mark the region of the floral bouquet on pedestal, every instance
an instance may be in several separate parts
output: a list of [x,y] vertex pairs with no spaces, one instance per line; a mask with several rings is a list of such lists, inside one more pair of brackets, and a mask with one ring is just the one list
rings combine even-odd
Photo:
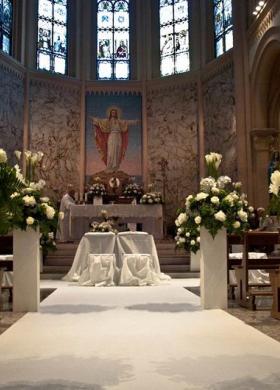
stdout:
[[123,195],[126,197],[132,197],[139,198],[142,196],[143,192],[143,190],[141,186],[136,183],[134,183],[126,185],[125,190],[124,188]]
[[142,204],[146,204],[150,205],[155,204],[162,204],[163,202],[162,196],[160,192],[147,192],[149,193],[145,193],[140,200],[141,205]]
[[[16,165],[12,168],[7,162],[6,152],[0,149],[0,234],[5,234],[14,228],[22,230],[25,230],[29,227],[35,230],[39,227],[42,237],[48,237],[53,236],[57,228],[58,218],[63,218],[63,213],[58,213],[49,198],[43,196],[43,190],[45,186],[45,180],[40,180],[37,182],[33,181],[37,164],[41,161],[43,155],[41,152],[33,153],[29,151],[25,152],[23,156],[28,173],[25,177],[21,171],[20,167]],[[18,159],[21,160],[21,152],[17,151],[15,153]]]
[[240,234],[249,228],[248,220],[250,216],[254,211],[253,207],[249,206],[246,195],[241,192],[241,182],[233,183],[229,176],[218,176],[218,170],[222,156],[212,152],[210,155],[205,156],[207,166],[213,175],[202,179],[200,183],[200,192],[195,195],[190,195],[186,198],[185,209],[181,209],[175,222],[177,229],[177,233],[175,238],[177,246],[192,252],[196,253],[200,246],[200,227],[204,226],[212,236],[214,238],[220,229],[225,228],[229,234]]

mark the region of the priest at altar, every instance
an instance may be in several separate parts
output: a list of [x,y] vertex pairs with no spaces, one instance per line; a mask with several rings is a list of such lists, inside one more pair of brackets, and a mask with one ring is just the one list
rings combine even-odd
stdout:
[[75,203],[74,197],[75,193],[74,189],[72,185],[68,185],[67,190],[67,191],[63,196],[61,200],[60,208],[60,212],[64,212],[64,218],[59,220],[59,222],[57,234],[57,239],[62,242],[67,242],[71,241],[71,239],[69,231],[70,215],[70,206]]

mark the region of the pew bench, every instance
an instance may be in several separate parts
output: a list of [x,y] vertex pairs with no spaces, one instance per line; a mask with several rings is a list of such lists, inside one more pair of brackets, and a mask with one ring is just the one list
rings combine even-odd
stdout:
[[260,232],[252,231],[244,234],[243,241],[243,254],[241,264],[235,264],[231,267],[235,270],[237,280],[238,296],[238,302],[240,306],[248,308],[252,310],[256,310],[256,297],[262,296],[263,297],[272,296],[272,290],[265,290],[262,288],[270,286],[267,284],[261,284],[253,285],[249,284],[249,270],[256,270],[263,269],[269,272],[280,268],[280,257],[268,256],[268,259],[249,259],[249,251],[252,247],[261,249],[262,251],[266,248],[272,249],[275,245],[279,243],[279,232]]

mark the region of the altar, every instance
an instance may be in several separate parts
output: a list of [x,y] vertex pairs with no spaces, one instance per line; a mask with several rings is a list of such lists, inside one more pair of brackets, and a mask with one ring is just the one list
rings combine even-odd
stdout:
[[106,210],[109,218],[118,217],[118,223],[136,223],[142,225],[142,230],[153,235],[155,239],[163,239],[163,209],[161,204],[149,205],[145,205],[139,204],[135,205],[131,204],[115,204],[93,205],[73,205],[70,206],[70,226],[69,226],[71,238],[74,240],[80,240],[84,234],[90,230],[90,223],[94,221],[102,221],[102,211]]

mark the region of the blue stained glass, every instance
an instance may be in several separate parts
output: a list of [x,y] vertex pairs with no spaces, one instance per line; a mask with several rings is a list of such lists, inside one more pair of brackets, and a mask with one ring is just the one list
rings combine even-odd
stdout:
[[233,47],[233,31],[232,8],[232,0],[213,0],[214,23],[215,43],[215,51],[216,57],[221,55]]
[[160,48],[161,64],[160,68],[161,76],[166,76],[178,73],[182,73],[187,71],[190,69],[189,56],[189,36],[188,29],[189,31],[188,8],[188,0],[160,0],[159,4],[160,20]]
[[13,11],[13,1],[11,0],[0,0],[0,49],[6,53],[11,55],[12,39],[12,33]]
[[97,11],[97,78],[101,80],[109,80],[113,79],[124,80],[129,79],[130,73],[129,69],[130,65],[129,31],[130,26],[129,17],[129,0],[102,0],[98,2]]
[[67,0],[38,0],[38,29],[37,52],[37,68],[40,69],[54,72],[64,74],[67,72]]

